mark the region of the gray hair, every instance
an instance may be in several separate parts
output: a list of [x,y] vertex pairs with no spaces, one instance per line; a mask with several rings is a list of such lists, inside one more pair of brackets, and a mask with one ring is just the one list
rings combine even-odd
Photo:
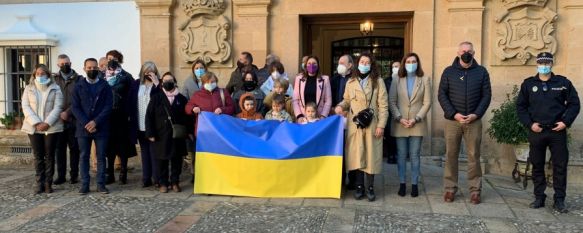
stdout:
[[344,55],[339,58],[341,58],[345,57],[347,60],[349,64],[354,64],[354,61],[351,55],[347,54]]

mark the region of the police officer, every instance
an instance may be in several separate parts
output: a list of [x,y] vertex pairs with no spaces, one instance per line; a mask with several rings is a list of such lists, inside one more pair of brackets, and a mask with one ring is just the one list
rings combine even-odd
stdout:
[[567,134],[566,129],[572,125],[580,110],[580,102],[577,92],[572,84],[566,77],[554,74],[551,70],[553,63],[553,55],[547,52],[537,54],[537,63],[538,75],[525,79],[521,86],[517,101],[517,111],[520,122],[530,129],[528,136],[530,147],[529,157],[533,167],[532,173],[534,188],[535,201],[530,204],[530,208],[540,208],[545,206],[545,193],[546,183],[544,167],[547,147],[551,149],[551,161],[553,168],[554,209],[565,214],[567,210],[564,202],[566,194],[567,168],[569,157],[567,145]]

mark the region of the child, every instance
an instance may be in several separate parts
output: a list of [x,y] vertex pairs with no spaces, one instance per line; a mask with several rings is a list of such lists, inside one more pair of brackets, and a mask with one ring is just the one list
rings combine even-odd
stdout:
[[240,98],[239,105],[241,109],[241,113],[237,114],[237,118],[243,119],[246,120],[260,120],[263,118],[261,114],[256,112],[256,101],[254,96],[253,93],[248,92],[248,93],[243,94]]
[[286,95],[286,90],[288,90],[289,86],[289,81],[285,79],[276,79],[278,80],[274,80],[274,87],[272,91],[265,97],[264,102],[265,106],[269,106],[269,108],[272,104],[272,100],[274,96],[279,94],[283,95],[284,99],[284,105],[286,112],[290,114],[292,116],[292,120],[296,120],[294,118],[292,102],[292,98],[288,95]]
[[317,105],[313,102],[308,102],[305,107],[306,117],[307,121],[303,122],[302,124],[312,123],[317,121],[321,118],[318,116],[317,109]]
[[275,120],[292,122],[292,119],[290,114],[286,112],[283,108],[285,102],[285,98],[283,95],[279,94],[273,97],[272,104],[272,109],[266,113],[265,119],[270,120]]
[[[265,98],[265,94],[259,89],[258,84],[258,78],[255,72],[250,72],[245,73],[242,80],[243,81],[243,85],[242,89],[238,90],[234,93],[232,97],[235,103],[239,103],[242,98],[241,98],[244,94],[249,93],[253,94],[255,100],[255,104],[256,112],[264,114],[266,110],[263,103]],[[242,110],[239,105],[235,105],[235,113],[239,114]]]

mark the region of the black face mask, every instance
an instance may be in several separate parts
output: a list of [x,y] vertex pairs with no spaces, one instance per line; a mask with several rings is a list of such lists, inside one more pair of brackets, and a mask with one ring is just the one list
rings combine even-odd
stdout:
[[92,80],[98,79],[97,78],[99,75],[100,71],[98,70],[90,70],[86,72],[87,74],[87,78],[91,79]]
[[464,63],[468,64],[473,60],[473,56],[472,54],[468,52],[464,52],[464,54],[462,54],[460,58],[461,58],[461,59]]
[[175,83],[173,82],[164,82],[163,85],[164,90],[169,91],[173,90],[175,87]]
[[71,65],[69,64],[64,64],[64,65],[60,67],[60,71],[64,74],[69,74],[71,71]]
[[242,62],[238,61],[237,62],[237,66],[240,70],[244,65]]
[[255,81],[244,81],[243,86],[244,90],[249,92],[255,90],[257,85]]

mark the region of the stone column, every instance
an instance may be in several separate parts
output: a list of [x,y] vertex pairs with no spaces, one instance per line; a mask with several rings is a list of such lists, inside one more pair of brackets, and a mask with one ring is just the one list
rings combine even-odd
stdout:
[[241,51],[247,51],[253,54],[254,58],[254,64],[262,68],[266,56],[268,52],[269,41],[268,34],[268,25],[269,7],[271,3],[271,0],[233,0],[234,20],[234,34],[233,38],[234,42],[234,52],[233,56],[236,60]]
[[173,66],[171,40],[171,17],[172,15],[170,10],[175,0],[136,0],[136,4],[138,5],[140,12],[140,25],[141,59],[142,63],[146,61],[153,61],[157,66],[160,71],[172,71]]
[[450,39],[451,46],[456,48],[455,50],[452,50],[452,55],[456,53],[458,44],[463,41],[469,41],[473,43],[476,51],[475,59],[482,64],[482,49],[484,48],[482,44],[483,32],[483,13],[484,11],[483,0],[449,0],[449,5],[448,9],[449,17]]

